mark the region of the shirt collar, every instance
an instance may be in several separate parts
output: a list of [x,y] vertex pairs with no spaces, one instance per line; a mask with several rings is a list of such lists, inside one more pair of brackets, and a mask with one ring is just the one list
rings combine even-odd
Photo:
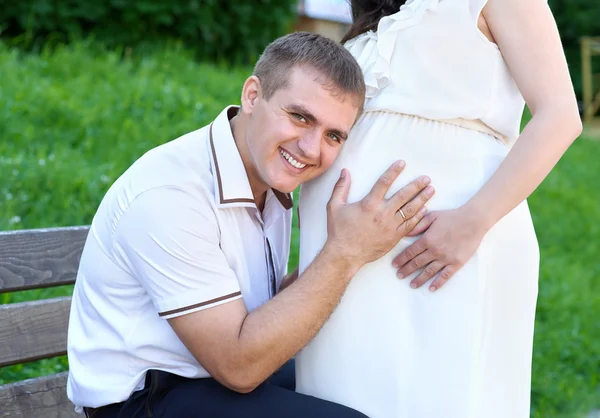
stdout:
[[[215,196],[217,205],[221,207],[256,207],[254,198],[245,169],[231,130],[230,120],[237,114],[239,106],[228,106],[221,112],[209,127],[210,143],[216,194]],[[293,207],[291,195],[272,189],[273,195],[277,197],[280,204],[287,210]]]

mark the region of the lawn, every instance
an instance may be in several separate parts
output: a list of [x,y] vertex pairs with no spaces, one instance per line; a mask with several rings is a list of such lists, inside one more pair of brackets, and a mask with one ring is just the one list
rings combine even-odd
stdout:
[[[191,53],[174,44],[130,56],[119,51],[107,52],[92,43],[80,42],[67,47],[48,48],[37,54],[23,54],[0,44],[0,139],[0,230],[89,224],[100,200],[111,183],[137,158],[147,150],[206,124],[227,104],[238,102],[239,90],[250,68],[229,68],[195,62]],[[600,406],[600,148],[600,141],[581,138],[573,146],[548,178],[529,200],[542,250],[542,260],[534,355],[532,416],[538,418],[576,418]],[[0,369],[0,384],[67,369],[66,358],[59,358]],[[0,295],[0,304],[70,294],[71,287],[59,288]],[[296,232],[290,265],[297,263],[297,230]]]

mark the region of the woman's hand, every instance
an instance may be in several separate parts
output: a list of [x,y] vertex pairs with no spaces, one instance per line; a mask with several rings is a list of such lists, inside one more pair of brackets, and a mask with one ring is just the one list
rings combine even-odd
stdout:
[[405,278],[418,270],[423,270],[416,278],[411,281],[411,287],[417,289],[438,274],[429,288],[433,292],[441,287],[472,257],[479,246],[487,230],[473,215],[464,208],[459,209],[431,212],[420,222],[410,235],[423,234],[418,240],[408,247],[392,261],[394,268],[398,269],[398,278]]

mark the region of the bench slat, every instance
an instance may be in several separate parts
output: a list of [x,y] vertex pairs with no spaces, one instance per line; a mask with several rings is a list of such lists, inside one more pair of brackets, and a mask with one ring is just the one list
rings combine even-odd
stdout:
[[89,226],[77,227],[41,229],[0,232],[0,293],[61,285],[74,283],[83,247],[88,233]]
[[75,413],[73,404],[68,399],[66,393],[67,372],[58,374],[14,383],[2,386],[0,386],[0,417],[23,418],[81,418],[82,416]]
[[62,355],[66,354],[67,334],[71,297],[66,297],[13,304],[0,305],[0,367]]

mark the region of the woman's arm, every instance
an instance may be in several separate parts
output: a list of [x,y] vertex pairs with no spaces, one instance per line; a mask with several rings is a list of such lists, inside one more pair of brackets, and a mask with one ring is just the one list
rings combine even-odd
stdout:
[[393,261],[399,267],[399,274],[405,277],[420,268],[426,267],[423,273],[410,283],[415,287],[421,286],[436,274],[440,273],[430,287],[431,291],[438,289],[473,255],[488,230],[532,193],[547,175],[582,130],[576,99],[555,21],[545,0],[489,0],[482,13],[533,116],[509,154],[491,178],[467,204],[456,210],[431,213],[415,233],[427,232]]
[[548,174],[582,130],[577,103],[555,21],[545,0],[490,0],[483,12],[489,27],[533,116],[508,156],[488,182],[469,202],[467,206],[486,226],[491,227],[531,194]]

